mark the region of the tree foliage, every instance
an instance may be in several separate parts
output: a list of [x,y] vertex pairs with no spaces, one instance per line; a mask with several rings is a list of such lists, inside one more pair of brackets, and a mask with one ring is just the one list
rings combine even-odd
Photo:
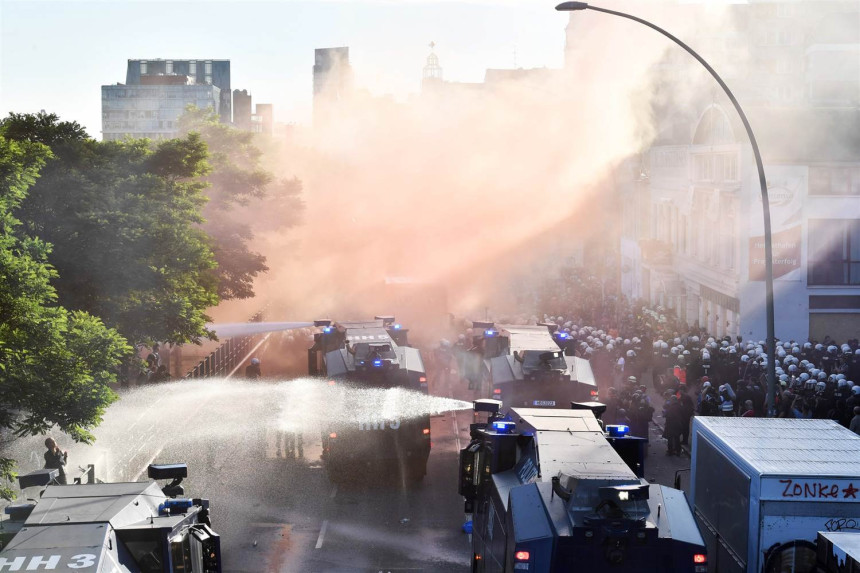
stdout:
[[296,179],[277,180],[261,166],[262,152],[255,142],[255,135],[219,122],[218,117],[210,111],[190,107],[180,120],[180,130],[187,135],[198,133],[209,147],[212,170],[206,179],[210,185],[205,192],[210,200],[204,211],[206,221],[202,226],[212,238],[213,251],[218,264],[216,271],[219,297],[223,300],[254,297],[253,281],[259,274],[267,271],[266,258],[251,247],[256,232],[285,228],[296,224],[304,205],[300,199],[301,183]]
[[[90,429],[99,423],[105,409],[116,397],[108,385],[116,379],[116,365],[131,350],[116,331],[108,328],[98,319],[84,312],[69,311],[57,304],[57,295],[50,281],[57,279],[57,272],[46,262],[51,250],[49,243],[25,233],[14,212],[26,201],[28,188],[34,185],[39,171],[46,162],[54,161],[48,148],[34,139],[22,137],[18,142],[0,136],[0,428],[20,436],[43,433],[55,425],[79,442],[92,440]],[[5,482],[14,479],[14,461],[0,456],[0,478]],[[0,485],[0,498],[11,499],[12,491],[5,485]],[[75,136],[73,126],[65,126],[61,137]]]
[[99,142],[89,138],[76,122],[62,122],[53,114],[12,114],[0,123],[0,134],[17,142],[36,142],[49,146],[52,154],[18,211],[25,232],[55,245],[48,258],[59,274],[51,278],[61,306],[94,314],[133,343],[152,341],[195,342],[208,335],[205,309],[218,303],[216,279],[213,274],[216,264],[207,234],[202,230],[205,182],[202,178],[209,173],[207,145],[198,134],[154,144],[147,140]]

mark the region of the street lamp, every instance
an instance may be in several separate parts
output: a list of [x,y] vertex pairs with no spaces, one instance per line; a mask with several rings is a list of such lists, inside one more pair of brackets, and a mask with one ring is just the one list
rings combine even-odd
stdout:
[[734,95],[719,75],[699,54],[679,39],[665,30],[643,19],[625,13],[593,6],[585,2],[564,2],[555,8],[559,11],[580,11],[586,9],[609,14],[632,20],[653,29],[676,43],[701,63],[723,89],[739,115],[749,138],[756,162],[759,178],[763,210],[765,253],[765,275],[766,291],[767,353],[768,408],[770,416],[775,414],[775,398],[776,386],[775,363],[776,354],[775,347],[775,325],[771,221],[765,173],[760,152],[748,119]]

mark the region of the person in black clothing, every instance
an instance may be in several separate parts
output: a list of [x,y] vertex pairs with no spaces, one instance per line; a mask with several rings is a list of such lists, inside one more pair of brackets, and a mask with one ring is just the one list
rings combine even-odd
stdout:
[[68,451],[61,451],[54,439],[49,437],[45,441],[45,445],[48,450],[44,453],[45,463],[45,469],[58,469],[59,473],[56,479],[56,483],[62,485],[66,485],[67,483],[65,471],[65,467],[68,456]]
[[680,437],[683,429],[683,408],[676,396],[672,395],[668,400],[665,417],[665,423],[664,436],[668,442],[668,447],[666,455],[681,455]]
[[250,362],[246,367],[245,372],[245,377],[249,379],[259,379],[261,376],[260,360],[256,358],[252,358]]
[[679,400],[682,410],[682,426],[680,436],[680,444],[684,446],[688,444],[690,430],[691,420],[695,412],[695,407],[693,399],[688,393],[688,389],[686,385],[681,385],[679,391],[680,395]]

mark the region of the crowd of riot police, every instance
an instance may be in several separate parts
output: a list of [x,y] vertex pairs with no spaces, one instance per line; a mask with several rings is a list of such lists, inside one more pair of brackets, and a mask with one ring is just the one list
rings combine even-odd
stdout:
[[[647,370],[657,391],[666,398],[667,406],[678,400],[683,419],[694,415],[761,416],[766,415],[767,373],[767,355],[764,341],[747,342],[729,337],[718,338],[699,332],[650,340],[589,326],[579,326],[560,317],[545,317],[574,340],[577,355],[589,359],[605,400],[619,404],[621,422],[629,420],[632,432],[637,425],[641,425],[651,406],[647,399],[646,387],[639,383]],[[775,365],[778,386],[775,397],[776,415],[780,417],[833,419],[847,427],[854,415],[854,406],[860,406],[860,344],[856,338],[840,343],[827,337],[822,341],[777,341]]]

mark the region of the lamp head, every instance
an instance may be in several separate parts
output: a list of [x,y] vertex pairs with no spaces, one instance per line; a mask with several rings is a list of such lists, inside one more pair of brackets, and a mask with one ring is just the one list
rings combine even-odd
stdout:
[[588,8],[588,3],[584,2],[579,2],[574,1],[570,2],[564,2],[556,6],[556,11],[577,11],[584,10]]

